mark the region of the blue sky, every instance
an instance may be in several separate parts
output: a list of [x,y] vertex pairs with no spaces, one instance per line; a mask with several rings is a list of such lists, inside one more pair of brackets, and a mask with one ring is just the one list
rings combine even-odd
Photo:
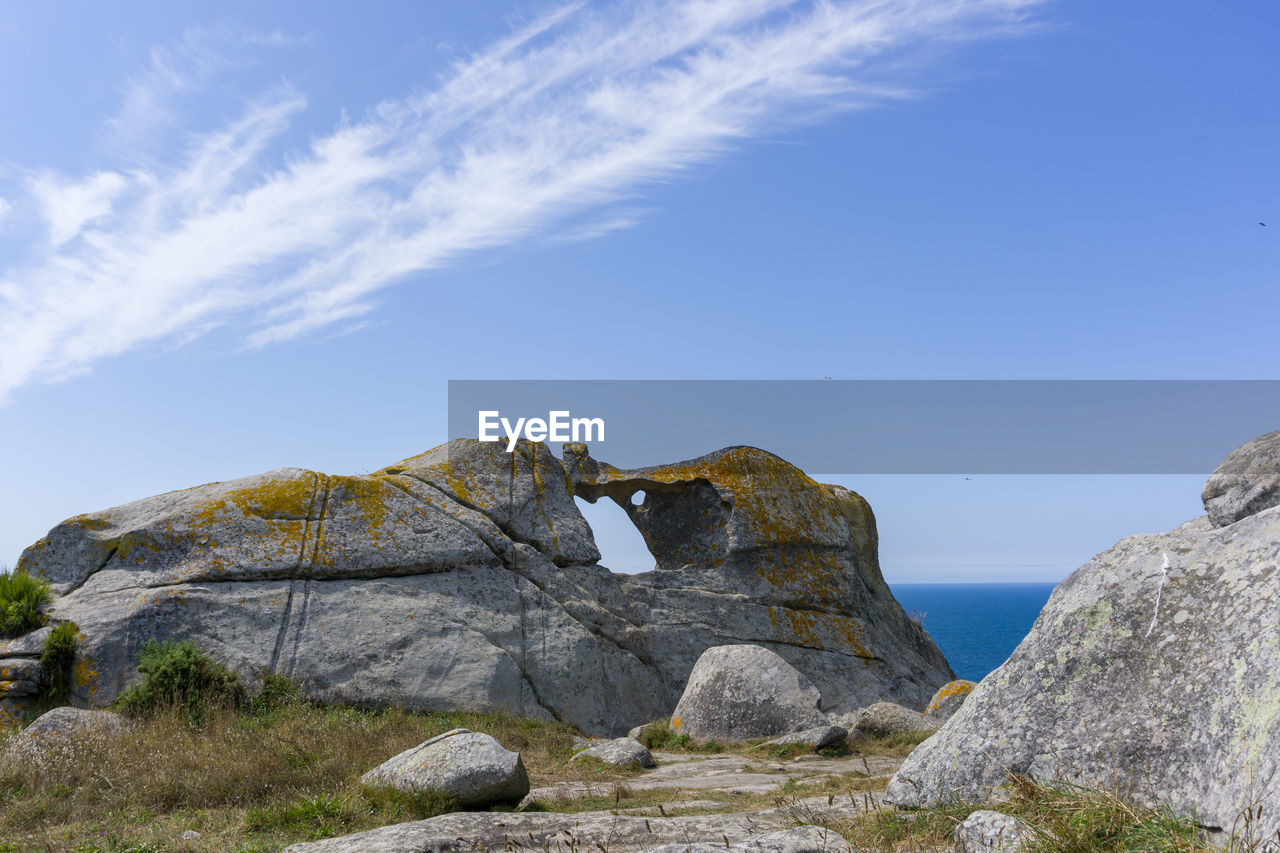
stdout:
[[[1280,7],[1264,2],[828,2],[693,0],[655,4],[405,3],[43,4],[0,3],[0,196],[0,562],[9,562],[60,518],[167,490],[291,464],[339,473],[374,469],[443,441],[449,378],[1276,378],[1277,82]],[[908,477],[844,479],[877,507],[889,580],[1054,580],[1123,534],[1168,528],[1197,512],[1198,478],[991,478],[969,481]],[[607,553],[626,553],[626,541],[608,533]]]

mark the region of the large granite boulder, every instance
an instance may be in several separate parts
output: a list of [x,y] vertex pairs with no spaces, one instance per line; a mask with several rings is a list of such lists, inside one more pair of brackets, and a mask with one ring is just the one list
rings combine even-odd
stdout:
[[985,678],[943,729],[911,753],[887,789],[887,801],[907,806],[993,799],[1010,774],[1131,792],[1136,801],[1194,815],[1204,825],[1230,831],[1247,808],[1262,809],[1253,830],[1270,838],[1280,827],[1280,685],[1280,508],[1273,507],[1241,518],[1219,529],[1203,516],[1166,533],[1130,537],[1092,559],[1058,586],[1032,629],[1005,664]]
[[517,804],[529,791],[529,779],[519,753],[507,750],[491,736],[464,729],[455,729],[430,739],[391,758],[361,777],[362,784],[377,787],[387,787],[409,792],[420,791],[437,791],[456,799],[462,807],[483,807],[496,804]]
[[[730,448],[689,462],[628,472],[595,461],[579,446],[566,446],[564,464],[543,444],[521,442],[511,454],[499,443],[458,440],[366,476],[335,476],[291,468],[165,494],[66,520],[23,553],[18,568],[46,579],[55,587],[52,618],[77,622],[81,631],[74,701],[105,706],[134,677],[137,651],[150,639],[191,638],[253,686],[264,671],[289,676],[315,700],[424,709],[496,710],[569,722],[590,734],[615,735],[671,712],[698,655],[708,647],[745,641],[770,648],[804,673],[822,692],[824,711],[845,711],[885,697],[917,707],[953,675],[939,651],[892,597],[879,572],[874,518],[864,499],[846,489],[818,484],[778,457],[752,448]],[[590,530],[574,498],[615,500],[630,513],[658,560],[655,572],[618,576],[602,565]],[[641,489],[649,496],[638,508],[629,499]]]
[[671,717],[671,730],[699,739],[735,742],[796,732],[826,725],[826,716],[818,709],[822,696],[808,679],[773,651],[753,645],[729,645],[707,649],[697,661],[690,675],[684,692]]
[[1280,430],[1256,438],[1233,450],[1209,477],[1202,491],[1202,498],[1211,522],[1217,527],[1222,527],[1271,507],[1280,504]]

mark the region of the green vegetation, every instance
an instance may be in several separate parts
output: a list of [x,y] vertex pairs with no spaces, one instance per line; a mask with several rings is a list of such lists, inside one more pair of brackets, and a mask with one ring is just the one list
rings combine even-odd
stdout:
[[[1174,815],[1166,810],[1137,806],[1121,792],[1110,792],[1070,785],[1041,785],[1021,777],[1012,778],[1009,798],[994,808],[1022,820],[1033,832],[1025,853],[1193,853],[1215,849],[1199,838],[1195,821]],[[974,811],[988,806],[964,803],[911,812],[884,810],[870,812],[855,820],[828,824],[859,849],[881,853],[913,853],[951,845],[956,826]],[[1238,846],[1229,849],[1247,850]]]
[[42,699],[52,703],[61,703],[69,696],[73,681],[73,666],[76,654],[78,627],[74,622],[64,622],[55,626],[46,639],[40,658],[40,662],[46,678]]
[[19,571],[0,572],[0,635],[7,638],[20,636],[44,625],[47,620],[42,611],[43,606],[51,601],[52,595],[49,585],[46,581]]
[[639,740],[651,751],[658,750],[716,754],[724,751],[723,745],[713,741],[697,742],[687,734],[678,734],[670,727],[670,718],[662,718],[647,725]]
[[153,640],[146,644],[139,655],[137,667],[144,678],[123,690],[115,704],[121,712],[134,717],[149,715],[170,707],[178,709],[191,719],[201,719],[209,710],[220,708],[239,708],[245,701],[245,692],[235,673],[212,659],[190,640],[157,642]]

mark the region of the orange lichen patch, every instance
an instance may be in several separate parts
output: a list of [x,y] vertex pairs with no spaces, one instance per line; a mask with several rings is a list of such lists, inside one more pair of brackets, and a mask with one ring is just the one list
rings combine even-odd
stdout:
[[831,554],[817,553],[808,549],[791,550],[785,549],[776,549],[761,557],[755,565],[755,573],[766,581],[780,594],[792,599],[804,600],[813,603],[826,602],[839,594],[839,590],[832,586],[832,577],[844,571]]
[[679,732],[682,727],[683,723],[682,717],[672,717],[670,721],[670,728],[674,731]]
[[268,520],[295,520],[306,519],[309,514],[318,474],[308,472],[312,476],[292,477],[279,477],[247,487],[226,490],[221,497],[212,499],[193,511],[195,521],[203,527],[219,518],[233,506],[243,515],[254,516]]
[[643,480],[660,484],[706,480],[726,500],[733,501],[735,532],[747,535],[753,545],[762,546],[812,541],[816,532],[832,545],[845,531],[834,523],[842,519],[840,509],[831,493],[790,463],[763,450],[743,446],[684,462],[625,472],[603,463],[599,463],[598,483],[629,479]]
[[859,621],[851,617],[818,611],[776,607],[768,607],[768,615],[771,623],[778,631],[781,638],[812,648],[854,655],[862,658],[868,663],[877,656],[864,645],[865,628]]
[[19,728],[23,725],[23,719],[21,713],[8,702],[0,703],[0,730],[5,730]]
[[[92,659],[89,655],[81,653],[77,655],[73,667],[73,683],[78,691],[86,692],[91,699],[97,692],[98,671],[92,667],[94,666]],[[78,638],[78,645],[82,648],[85,641],[84,635],[80,634]]]
[[941,688],[925,710],[926,715],[932,713],[947,699],[971,693],[977,685],[973,681],[957,680],[949,683]]

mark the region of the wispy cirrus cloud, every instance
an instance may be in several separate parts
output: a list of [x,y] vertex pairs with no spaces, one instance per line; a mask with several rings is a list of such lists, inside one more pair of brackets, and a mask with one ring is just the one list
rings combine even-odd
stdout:
[[[1037,0],[673,0],[601,10],[573,4],[546,15],[455,65],[432,88],[375,106],[365,117],[315,137],[306,150],[280,152],[281,138],[306,110],[305,95],[285,85],[246,96],[241,117],[213,131],[184,134],[182,153],[74,177],[28,168],[24,199],[13,198],[11,216],[36,220],[48,237],[25,262],[0,272],[0,400],[24,384],[60,378],[146,343],[180,340],[223,326],[241,330],[252,346],[275,343],[366,314],[379,290],[472,252],[539,235],[581,240],[629,225],[635,213],[613,208],[647,182],[664,180],[720,155],[733,143],[788,121],[911,95],[913,51],[946,42],[983,37],[1016,24]],[[118,127],[159,127],[165,101],[201,84],[229,61],[195,38],[152,53],[150,67],[127,86]],[[569,223],[572,216],[604,207],[595,229]],[[257,44],[285,42],[273,33]]]

